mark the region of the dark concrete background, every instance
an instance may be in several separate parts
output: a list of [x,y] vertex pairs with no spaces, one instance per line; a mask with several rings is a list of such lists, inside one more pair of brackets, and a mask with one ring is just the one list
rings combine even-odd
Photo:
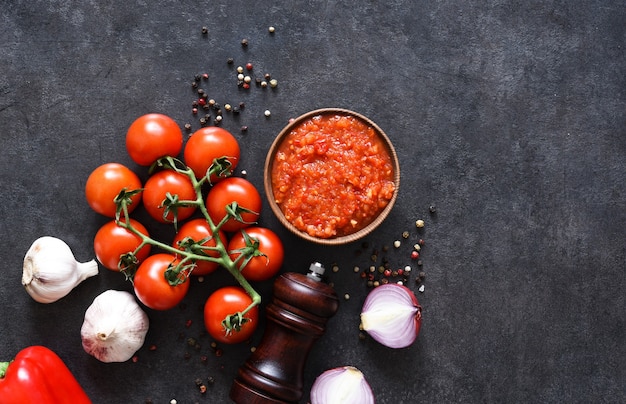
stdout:
[[[217,101],[247,104],[239,119],[227,116],[222,125],[236,134],[242,145],[241,167],[258,187],[262,188],[262,166],[268,146],[289,118],[319,107],[346,107],[367,115],[386,131],[396,146],[402,167],[400,198],[389,219],[363,243],[334,248],[310,245],[285,232],[266,207],[260,221],[280,233],[288,248],[284,270],[302,271],[314,260],[341,268],[330,276],[339,294],[349,293],[307,362],[305,398],[316,375],[333,366],[358,366],[372,385],[379,403],[626,402],[625,348],[626,104],[626,4],[622,1],[488,1],[484,2],[424,1],[149,1],[1,1],[0,6],[0,128],[3,150],[0,160],[3,189],[1,215],[0,357],[6,361],[27,345],[45,344],[61,356],[96,403],[141,403],[150,398],[156,403],[226,402],[233,375],[261,334],[260,329],[251,345],[223,347],[223,356],[213,355],[203,328],[200,308],[211,290],[233,281],[223,273],[192,286],[185,308],[164,312],[148,311],[152,326],[136,363],[102,364],[83,352],[79,338],[84,312],[95,296],[108,289],[132,290],[122,277],[104,269],[55,304],[36,304],[20,286],[22,258],[32,241],[45,234],[64,239],[82,262],[93,257],[92,238],[105,219],[89,211],[82,191],[90,170],[110,160],[133,166],[124,149],[124,133],[132,121],[146,112],[161,112],[199,128],[189,109],[194,96],[189,84],[198,72],[211,74],[207,90]],[[423,251],[424,293],[416,292],[424,308],[423,330],[414,346],[394,352],[358,335],[358,312],[368,289],[351,268],[369,266],[371,251],[393,243],[405,229],[412,235],[401,246],[384,254],[395,267],[414,263],[407,256],[418,237],[427,241]],[[238,65],[253,61],[257,73],[269,72],[280,81],[277,90],[237,89],[229,57]],[[204,397],[198,393],[194,379],[216,379]],[[199,338],[200,350],[186,346],[185,337]],[[419,234],[412,223],[421,217],[427,224]],[[268,300],[271,283],[258,286]],[[427,211],[432,203],[438,208],[434,216]],[[250,41],[246,50],[239,43],[244,37]]]

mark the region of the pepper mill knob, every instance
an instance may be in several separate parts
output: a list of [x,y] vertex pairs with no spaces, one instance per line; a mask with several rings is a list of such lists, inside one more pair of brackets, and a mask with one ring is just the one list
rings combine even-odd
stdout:
[[321,281],[325,269],[320,263],[312,263],[306,275],[292,272],[281,274],[274,283],[274,297],[266,309],[267,325],[260,344],[238,371],[229,396],[235,403],[240,404],[298,403],[303,394],[303,370],[308,355],[314,343],[324,334],[327,321],[338,309],[339,301],[333,288]]

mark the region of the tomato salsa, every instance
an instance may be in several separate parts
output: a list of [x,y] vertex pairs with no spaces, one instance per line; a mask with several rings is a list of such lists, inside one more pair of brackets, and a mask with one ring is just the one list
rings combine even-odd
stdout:
[[385,144],[374,128],[357,117],[339,114],[321,114],[303,121],[288,134],[278,147],[271,174],[274,199],[288,221],[298,229],[314,237],[329,238],[344,236],[357,232],[372,222],[391,200],[395,191],[394,174],[392,159]]

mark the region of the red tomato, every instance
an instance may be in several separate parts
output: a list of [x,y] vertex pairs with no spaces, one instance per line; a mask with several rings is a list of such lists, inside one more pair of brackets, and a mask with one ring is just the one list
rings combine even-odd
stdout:
[[[206,175],[208,170],[215,160],[223,157],[227,157],[230,163],[229,171],[233,171],[237,166],[240,155],[240,148],[238,142],[232,134],[223,128],[213,126],[201,128],[197,131],[188,139],[184,149],[184,160],[187,166],[193,170],[198,180]],[[229,175],[223,176],[212,174],[210,177],[210,182],[215,183]]]
[[232,218],[227,221],[221,229],[227,232],[233,232],[249,226],[257,221],[260,213],[262,202],[261,197],[257,189],[251,182],[239,177],[229,177],[219,182],[212,187],[207,196],[206,206],[211,219],[217,224],[227,215],[226,206],[235,201],[241,207],[247,209],[252,212],[245,212],[241,214],[243,222],[239,222]]
[[261,227],[248,227],[235,234],[230,241],[228,247],[229,255],[233,261],[242,253],[232,251],[246,247],[246,239],[243,233],[244,232],[249,236],[252,242],[258,242],[258,252],[264,255],[253,256],[248,262],[242,271],[243,276],[248,280],[253,281],[263,281],[269,279],[278,273],[282,266],[284,257],[284,250],[283,245],[278,235],[269,229]]
[[140,265],[135,274],[133,280],[134,291],[138,299],[146,306],[155,310],[167,310],[172,308],[180,303],[187,293],[190,283],[187,279],[184,282],[174,286],[170,285],[165,276],[165,272],[171,264],[175,265],[177,261],[175,256],[170,254],[161,253],[150,256]]
[[[103,225],[96,234],[94,240],[94,248],[95,254],[99,262],[105,267],[114,271],[119,271],[118,265],[121,255],[133,252],[138,248],[141,243],[141,238],[125,228],[120,226],[113,220]],[[134,255],[139,264],[147,258],[150,252],[150,245],[146,244]],[[130,217],[130,222],[133,227],[144,235],[149,236],[147,229],[140,223]]]
[[126,135],[126,147],[129,154],[133,161],[142,166],[149,166],[161,157],[168,156],[176,157],[182,149],[183,139],[182,131],[176,122],[171,118],[163,114],[151,113],[142,116],[136,119],[130,126]]
[[[216,241],[206,220],[202,218],[187,221],[178,231],[172,243],[173,247],[183,250],[183,248],[178,244],[186,238],[190,238],[197,242],[209,238],[207,241],[202,244],[203,246],[216,247]],[[196,266],[191,273],[193,275],[208,275],[217,269],[219,265],[213,262],[197,260],[196,262]],[[214,251],[206,251],[206,255],[208,255],[216,258],[219,257],[219,253]],[[226,243],[226,238],[223,232],[220,231],[218,237],[221,239],[222,243]]]
[[212,293],[207,300],[204,307],[204,318],[205,326],[208,332],[217,342],[229,344],[234,344],[246,341],[251,338],[258,324],[258,306],[253,307],[244,317],[246,320],[239,331],[235,330],[228,332],[225,329],[222,322],[226,317],[245,310],[253,301],[243,288],[235,286],[227,286],[219,289]]
[[[141,181],[137,175],[127,167],[118,163],[106,163],[96,168],[89,176],[86,182],[85,189],[86,198],[89,205],[94,211],[105,216],[111,217],[115,217],[116,211],[116,205],[114,200],[124,188],[128,191],[137,190],[142,187]],[[142,197],[140,192],[131,197],[132,202],[128,207],[129,213],[133,211],[141,201]]]
[[[167,193],[173,196],[177,194],[179,201],[196,199],[196,193],[189,177],[184,174],[171,170],[163,170],[155,173],[147,180],[144,186],[143,197],[144,206],[151,217],[162,223],[170,223],[174,221],[174,214],[170,210],[165,217],[163,203],[166,198]],[[177,221],[179,222],[191,216],[195,210],[195,206],[188,207],[177,207]]]

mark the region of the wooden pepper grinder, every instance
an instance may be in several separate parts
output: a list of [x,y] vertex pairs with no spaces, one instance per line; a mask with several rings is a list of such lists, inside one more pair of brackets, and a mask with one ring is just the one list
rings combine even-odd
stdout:
[[239,370],[230,392],[230,397],[236,404],[298,403],[303,394],[303,371],[306,359],[315,341],[324,334],[327,320],[336,313],[339,303],[337,296],[332,287],[321,281],[325,269],[320,263],[312,263],[306,275],[299,273],[284,273],[274,282],[274,298],[266,308],[267,326],[260,344],[254,352]]

